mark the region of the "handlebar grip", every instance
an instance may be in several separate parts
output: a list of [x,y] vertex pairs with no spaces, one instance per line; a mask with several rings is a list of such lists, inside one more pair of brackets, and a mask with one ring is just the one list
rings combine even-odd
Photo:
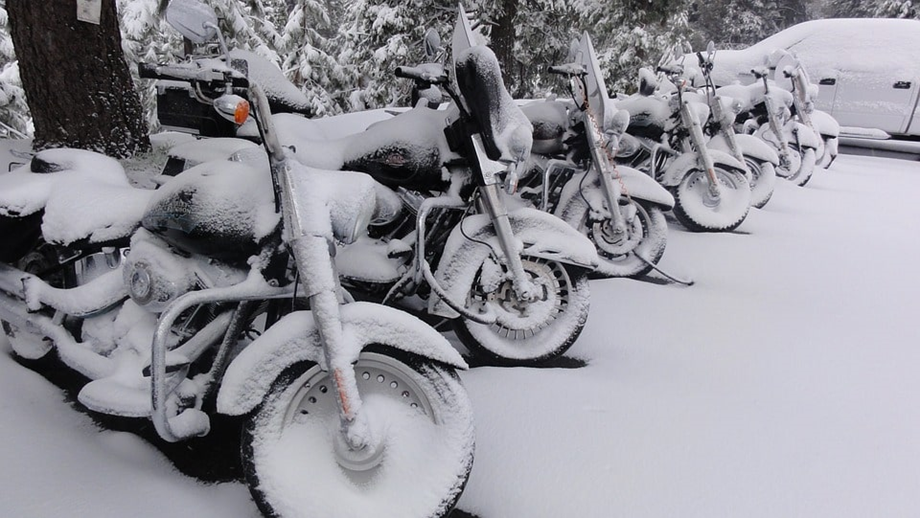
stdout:
[[554,74],[570,76],[583,76],[587,74],[587,71],[583,65],[576,63],[569,63],[561,65],[548,67],[548,72]]
[[169,80],[186,82],[199,81],[207,82],[216,81],[224,81],[229,80],[234,88],[248,88],[249,82],[247,78],[236,75],[228,76],[229,74],[224,71],[192,68],[180,66],[151,64],[152,63],[138,63],[138,71],[140,78],[149,79]]
[[417,66],[419,67],[401,66],[395,68],[394,73],[395,77],[410,79],[414,81],[435,85],[447,84],[449,81],[447,75],[441,70],[433,70],[424,66]]
[[656,71],[671,75],[681,74],[683,72],[682,68],[678,67],[674,67],[662,65],[657,67]]
[[160,75],[157,70],[158,66],[150,63],[138,63],[138,72],[140,77],[146,79],[159,79]]

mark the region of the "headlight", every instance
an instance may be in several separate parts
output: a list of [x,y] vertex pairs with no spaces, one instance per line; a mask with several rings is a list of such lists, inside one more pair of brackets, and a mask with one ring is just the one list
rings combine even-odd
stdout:
[[631,157],[635,155],[639,152],[641,146],[638,140],[631,135],[625,133],[620,136],[619,143],[617,148],[616,155],[620,157]]
[[128,281],[128,288],[129,294],[138,304],[143,305],[150,301],[153,290],[152,290],[150,274],[146,263],[140,262],[135,264]]

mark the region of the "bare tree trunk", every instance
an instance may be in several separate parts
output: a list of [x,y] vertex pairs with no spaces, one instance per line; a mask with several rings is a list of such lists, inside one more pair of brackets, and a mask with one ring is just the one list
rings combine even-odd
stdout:
[[494,21],[496,25],[491,30],[491,47],[498,59],[506,87],[513,92],[517,82],[517,69],[514,52],[515,35],[515,20],[518,10],[518,0],[502,0],[500,4],[502,14]]
[[138,96],[129,73],[122,49],[115,0],[102,0],[101,25],[77,21],[77,0],[6,0],[12,38],[19,62],[21,78],[35,126],[35,145],[37,149],[62,146],[93,150],[117,157],[125,157],[150,148],[149,138]]

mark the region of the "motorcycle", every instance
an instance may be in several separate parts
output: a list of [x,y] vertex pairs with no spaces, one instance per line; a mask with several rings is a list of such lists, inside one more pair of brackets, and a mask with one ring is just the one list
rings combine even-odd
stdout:
[[816,109],[814,100],[818,94],[818,87],[810,81],[808,74],[801,62],[792,54],[784,50],[778,50],[779,58],[776,65],[775,81],[788,83],[793,97],[793,115],[821,138],[816,154],[816,163],[827,170],[837,157],[840,127],[838,123],[829,113]]
[[286,142],[295,146],[299,162],[321,168],[361,171],[371,175],[384,187],[379,196],[388,199],[387,217],[371,223],[367,237],[336,252],[343,285],[357,297],[395,305],[424,316],[449,320],[462,344],[473,353],[491,363],[507,365],[535,365],[559,357],[572,345],[586,322],[589,306],[588,273],[597,268],[598,258],[593,243],[563,221],[510,197],[532,145],[532,126],[504,88],[497,60],[489,47],[478,45],[462,6],[454,29],[451,54],[452,73],[439,64],[396,68],[395,75],[446,93],[452,101],[448,109],[432,109],[426,97],[413,108],[374,125],[360,133],[325,141],[298,138],[296,127],[290,126]]
[[792,118],[793,95],[769,80],[769,70],[762,66],[751,70],[757,81],[750,85],[730,85],[721,87],[716,90],[717,95],[730,97],[740,101],[742,106],[735,123],[743,128],[741,133],[752,134],[774,148],[779,156],[779,163],[776,169],[776,174],[799,185],[804,185],[812,175],[816,161],[816,153],[821,141],[813,130],[804,124]]
[[649,70],[640,70],[640,93],[617,102],[617,106],[631,114],[627,134],[621,140],[616,162],[643,170],[672,192],[675,200],[673,213],[684,226],[693,231],[727,232],[736,228],[745,220],[751,205],[751,190],[744,164],[723,151],[708,148],[702,122],[709,118],[709,107],[689,92],[689,84],[681,65],[658,66],[658,73],[665,73],[674,86],[673,91],[665,96],[655,95],[657,80]]
[[595,273],[609,277],[642,277],[652,270],[663,255],[667,240],[667,227],[664,212],[673,209],[674,200],[670,193],[647,175],[630,167],[616,165],[613,160],[621,137],[628,124],[628,112],[615,109],[607,93],[590,38],[586,32],[580,40],[572,62],[561,66],[550,67],[549,71],[567,78],[571,103],[553,99],[526,105],[522,109],[534,125],[533,168],[519,183],[520,194],[543,209],[558,216],[590,238],[596,247],[600,261]]
[[[265,154],[249,162],[209,161],[175,175],[154,191],[130,187],[114,161],[89,152],[54,150],[39,153],[28,168],[0,176],[0,181],[21,189],[0,199],[6,223],[40,226],[34,243],[0,266],[0,316],[16,353],[34,359],[54,349],[62,361],[91,380],[79,392],[78,401],[92,411],[119,416],[151,419],[160,438],[171,443],[209,433],[212,413],[243,418],[241,461],[252,496],[265,516],[445,516],[457,502],[471,470],[474,447],[471,407],[456,372],[467,364],[439,333],[410,314],[377,304],[352,301],[338,281],[332,243],[353,241],[376,211],[374,180],[364,174],[321,171],[298,164],[280,143],[270,115],[270,104],[259,84],[222,64],[211,72],[233,75],[224,92],[211,100],[214,111],[238,124],[251,116],[261,134]],[[168,12],[178,30],[195,42],[218,38],[215,12],[194,0],[172,0]],[[196,76],[170,66],[143,68],[146,78],[185,81]],[[105,199],[111,209],[84,218],[81,204]],[[235,93],[244,89],[251,104]]]
[[729,154],[745,166],[748,173],[752,194],[751,205],[756,208],[763,208],[773,195],[776,177],[775,168],[780,161],[776,152],[761,140],[746,134],[737,134],[734,127],[735,121],[742,107],[740,102],[717,94],[711,75],[714,64],[715,52],[714,45],[711,41],[707,48],[707,55],[697,52],[699,67],[705,83],[703,89],[707,104],[710,108],[710,119],[705,125],[706,133],[711,137],[707,144],[708,148],[719,150]]

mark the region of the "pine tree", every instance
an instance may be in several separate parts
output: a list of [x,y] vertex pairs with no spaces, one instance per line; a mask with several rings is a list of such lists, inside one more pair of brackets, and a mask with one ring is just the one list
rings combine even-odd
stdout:
[[327,36],[332,30],[332,20],[329,15],[328,5],[316,0],[296,0],[282,30],[278,50],[282,60],[282,69],[292,82],[300,88],[311,102],[312,113],[319,116],[341,113],[343,100],[337,99],[334,92],[336,87],[344,82],[346,76],[344,70],[330,53],[331,43]]
[[665,55],[682,53],[678,50],[688,43],[690,29],[688,20],[689,0],[670,1],[666,0],[621,0],[615,4],[602,0],[581,0],[578,8],[582,26],[589,29],[601,66],[605,73],[605,80],[608,87],[618,91],[630,92],[635,90],[636,76],[640,67],[657,64]]
[[8,16],[6,9],[0,5],[0,122],[23,134],[30,135],[33,130],[32,122],[19,73],[19,67],[9,29]]
[[338,87],[348,99],[348,108],[355,110],[408,104],[411,85],[404,80],[397,80],[393,75],[396,66],[418,63],[424,59],[422,43],[425,32],[432,27],[444,36],[448,36],[456,11],[456,4],[450,0],[439,0],[432,2],[421,0],[352,0],[344,6],[343,19],[335,43],[337,48],[336,59],[343,66],[342,75]]

